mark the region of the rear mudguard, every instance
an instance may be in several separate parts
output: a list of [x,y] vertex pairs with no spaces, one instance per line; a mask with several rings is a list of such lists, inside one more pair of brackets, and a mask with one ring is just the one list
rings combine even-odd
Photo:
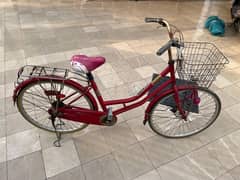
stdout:
[[17,99],[18,96],[22,89],[23,89],[28,85],[34,82],[36,82],[40,80],[46,80],[52,79],[61,82],[65,82],[63,83],[68,84],[76,88],[77,89],[81,90],[81,92],[85,92],[84,93],[89,99],[93,105],[94,110],[98,110],[98,106],[96,101],[94,97],[89,91],[85,91],[86,88],[85,88],[78,83],[72,80],[54,76],[55,77],[45,76],[38,76],[40,77],[36,77],[30,78],[24,81],[18,85],[17,86],[14,90],[13,95],[13,100],[14,104],[16,103]]
[[[149,120],[150,116],[150,114],[149,116],[151,110],[155,104],[156,103],[162,98],[167,95],[172,94],[170,93],[174,93],[174,90],[172,89],[168,89],[166,90],[163,92],[162,92],[158,95],[154,96],[154,98],[152,98],[150,102],[145,111],[145,114],[143,124],[145,125],[148,120]],[[191,88],[188,86],[184,86],[185,85],[181,86],[177,86],[177,89],[180,90],[185,90]]]

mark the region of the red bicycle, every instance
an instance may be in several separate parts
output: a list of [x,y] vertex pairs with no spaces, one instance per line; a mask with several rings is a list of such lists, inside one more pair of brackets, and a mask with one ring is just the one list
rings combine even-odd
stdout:
[[[17,104],[18,109],[24,118],[34,125],[42,129],[56,133],[57,137],[56,146],[60,146],[61,133],[67,133],[83,129],[89,124],[108,126],[114,125],[117,120],[117,115],[140,106],[149,101],[149,103],[145,111],[144,125],[148,122],[152,130],[158,134],[163,136],[176,138],[189,136],[200,132],[208,127],[215,121],[219,114],[221,109],[221,103],[219,98],[215,93],[208,89],[228,60],[213,44],[204,42],[184,42],[182,32],[162,18],[146,18],[145,21],[149,23],[153,22],[167,28],[170,40],[162,47],[157,51],[157,55],[161,55],[167,51],[169,56],[168,65],[161,73],[155,75],[150,83],[134,96],[124,99],[111,100],[105,101],[102,96],[91,72],[105,62],[105,57],[88,57],[84,55],[76,55],[72,57],[71,62],[74,71],[66,69],[29,65],[23,67],[19,70],[16,85],[13,96],[13,99]],[[114,105],[122,105],[122,107],[112,110]],[[173,58],[172,50],[176,51],[176,59]]]

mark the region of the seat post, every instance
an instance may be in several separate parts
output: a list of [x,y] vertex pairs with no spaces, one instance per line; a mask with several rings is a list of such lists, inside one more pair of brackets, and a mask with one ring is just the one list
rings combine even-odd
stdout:
[[102,96],[99,90],[95,81],[94,82],[94,78],[91,72],[89,72],[85,75],[87,75],[88,79],[91,84],[91,86],[93,89],[95,93],[95,95],[96,95],[99,102],[103,110],[103,111],[107,112],[107,109],[105,104],[104,103],[103,97]]
[[94,78],[91,72],[87,72],[89,73],[86,73],[88,80],[90,81],[94,80]]

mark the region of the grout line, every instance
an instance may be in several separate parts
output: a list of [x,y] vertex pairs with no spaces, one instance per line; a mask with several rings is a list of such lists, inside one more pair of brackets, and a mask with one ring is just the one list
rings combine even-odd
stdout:
[[192,39],[195,41],[196,40],[203,34],[203,25],[206,17],[210,9],[211,3],[211,1],[209,0],[205,0],[204,3],[204,5],[203,5],[200,17],[198,21],[198,23],[196,27],[196,31]]

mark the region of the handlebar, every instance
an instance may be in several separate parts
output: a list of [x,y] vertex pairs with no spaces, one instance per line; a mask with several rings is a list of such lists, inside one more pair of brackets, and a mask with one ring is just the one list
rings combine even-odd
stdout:
[[166,51],[170,49],[170,47],[177,47],[178,48],[183,47],[183,44],[178,42],[177,40],[170,40],[158,50],[156,54],[160,56],[161,55]]
[[162,18],[152,18],[146,17],[145,20],[146,23],[157,23],[161,25],[162,26],[167,28],[170,40],[163,46],[157,51],[157,55],[161,56],[164,52],[168,50],[169,52],[169,59],[171,62],[172,58],[171,47],[174,46],[172,47],[177,47],[179,48],[183,46],[183,44],[181,44],[175,39],[174,38],[174,34],[172,29],[170,25],[167,21]]
[[168,22],[162,18],[152,18],[146,17],[145,20],[146,23],[157,23],[163,26],[163,27],[167,27],[168,32],[169,34],[169,38],[172,39],[173,39],[173,34],[170,26]]
[[146,17],[145,20],[146,23],[158,23],[164,25],[163,23],[163,19],[161,18],[150,18]]
[[156,54],[160,56],[163,54],[164,54],[164,52],[168,50],[168,48],[169,50],[172,45],[172,42],[170,41],[167,43],[158,50]]

